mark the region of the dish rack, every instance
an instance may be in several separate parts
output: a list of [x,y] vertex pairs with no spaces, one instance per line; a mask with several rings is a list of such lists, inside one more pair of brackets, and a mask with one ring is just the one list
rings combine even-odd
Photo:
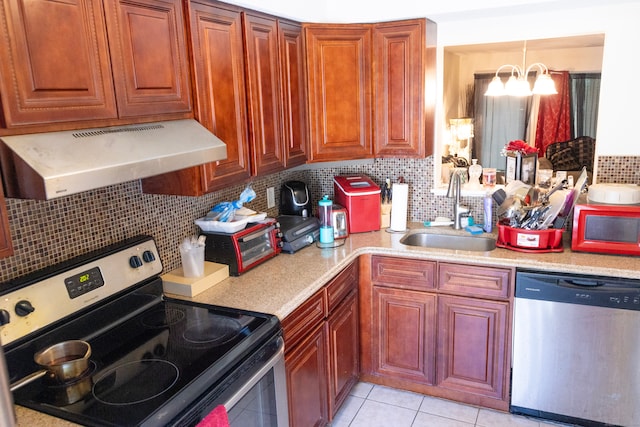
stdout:
[[542,230],[531,230],[516,228],[500,224],[498,224],[498,236],[496,246],[516,251],[530,253],[559,252],[563,252],[563,228],[553,228]]

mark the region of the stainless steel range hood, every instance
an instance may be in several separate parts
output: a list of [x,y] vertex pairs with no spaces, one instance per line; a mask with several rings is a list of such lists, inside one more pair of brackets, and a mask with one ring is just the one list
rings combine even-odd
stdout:
[[14,136],[1,136],[2,146],[0,158],[7,197],[38,199],[50,199],[115,184],[147,177],[225,159],[227,155],[225,144],[195,120],[177,120],[143,124]]

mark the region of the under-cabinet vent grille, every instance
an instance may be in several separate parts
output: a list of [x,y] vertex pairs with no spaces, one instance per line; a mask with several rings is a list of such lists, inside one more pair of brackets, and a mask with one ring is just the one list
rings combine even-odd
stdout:
[[116,133],[131,132],[144,132],[150,130],[162,129],[165,127],[159,123],[154,125],[140,126],[134,126],[121,128],[107,129],[95,129],[88,131],[74,132],[73,135],[74,138],[84,138]]

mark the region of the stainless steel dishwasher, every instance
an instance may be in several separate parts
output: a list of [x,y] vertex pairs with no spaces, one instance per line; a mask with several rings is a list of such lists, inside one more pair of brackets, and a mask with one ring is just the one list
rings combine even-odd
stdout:
[[640,426],[640,321],[640,280],[622,279],[594,276],[553,274],[519,270],[516,277],[513,343],[511,412],[588,426],[610,425],[627,427]]

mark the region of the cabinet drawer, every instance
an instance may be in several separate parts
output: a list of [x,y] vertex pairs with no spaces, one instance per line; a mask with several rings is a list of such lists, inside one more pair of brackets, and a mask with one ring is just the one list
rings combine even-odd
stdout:
[[323,288],[306,301],[292,313],[285,318],[282,322],[282,326],[284,333],[285,346],[290,349],[294,347],[298,342],[306,336],[308,332],[322,322],[327,315],[326,309],[327,305],[326,288]]
[[344,299],[352,290],[356,289],[358,281],[358,271],[357,264],[353,263],[341,272],[326,286],[328,303],[328,313],[331,313]]
[[459,264],[440,263],[438,280],[439,286],[439,290],[449,292],[458,293],[462,293],[467,296],[493,297],[504,298],[508,298],[510,291],[510,285],[514,270],[498,268],[474,266]]
[[436,262],[431,261],[379,256],[374,256],[372,259],[372,267],[371,276],[372,282],[378,285],[387,285],[398,288],[419,290],[430,289],[435,289],[435,280]]

